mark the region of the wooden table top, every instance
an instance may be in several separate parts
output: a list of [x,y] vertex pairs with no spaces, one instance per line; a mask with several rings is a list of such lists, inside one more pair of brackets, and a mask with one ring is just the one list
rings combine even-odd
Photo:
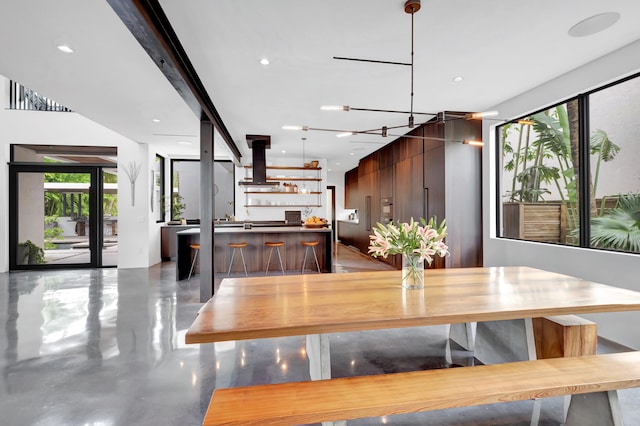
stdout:
[[524,267],[494,267],[486,268],[441,269],[425,270],[425,290],[406,290],[401,287],[401,271],[382,271],[336,274],[318,274],[224,279],[216,295],[205,304],[186,334],[186,343],[197,343],[390,328],[540,317],[554,315],[640,310],[640,292],[600,284],[565,275]]

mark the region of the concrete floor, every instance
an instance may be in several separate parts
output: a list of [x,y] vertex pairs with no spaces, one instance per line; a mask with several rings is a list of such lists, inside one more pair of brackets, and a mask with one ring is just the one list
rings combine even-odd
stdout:
[[[175,283],[175,264],[167,262],[148,269],[122,270],[113,269],[0,273],[0,355],[0,424],[13,426],[32,425],[200,425],[214,387],[309,380],[303,336],[201,345],[184,345],[184,335],[201,305],[198,301],[199,287],[198,277]],[[331,334],[332,376],[337,377],[448,367],[444,354],[446,336],[444,327],[424,327],[370,332]],[[522,402],[350,421],[349,425],[529,425],[533,402]],[[336,271],[341,272],[374,269],[388,269],[385,265],[341,247],[337,250]],[[634,390],[619,392],[626,425],[640,425],[640,394]],[[543,400],[540,425],[560,425],[562,420],[561,399]],[[453,364],[473,363],[472,353],[454,349]],[[604,345],[604,350],[615,350],[614,345]]]

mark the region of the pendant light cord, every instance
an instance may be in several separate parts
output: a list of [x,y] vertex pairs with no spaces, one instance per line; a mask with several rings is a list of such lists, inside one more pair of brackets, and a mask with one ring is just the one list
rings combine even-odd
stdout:
[[414,11],[412,8],[411,17],[411,79],[410,102],[410,108],[409,127],[413,127],[414,121],[413,113],[414,99]]

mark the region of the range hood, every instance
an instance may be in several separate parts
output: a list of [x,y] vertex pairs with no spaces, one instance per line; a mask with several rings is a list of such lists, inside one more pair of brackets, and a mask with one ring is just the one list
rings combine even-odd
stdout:
[[248,146],[252,151],[252,180],[244,180],[239,182],[239,185],[248,186],[265,186],[270,187],[279,186],[279,182],[267,182],[266,173],[266,149],[270,149],[270,136],[266,135],[246,135],[246,138]]

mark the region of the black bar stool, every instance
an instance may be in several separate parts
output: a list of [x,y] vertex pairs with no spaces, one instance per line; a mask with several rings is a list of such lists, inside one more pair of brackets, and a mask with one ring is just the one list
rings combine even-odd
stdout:
[[319,243],[319,241],[313,241],[305,242],[307,241],[302,241],[301,243],[305,248],[304,256],[301,271],[301,273],[303,273],[306,263],[307,253],[310,248],[313,253],[313,255],[317,267],[318,273],[321,273],[321,271],[317,257],[316,253],[315,248]]
[[195,266],[200,248],[200,244],[198,243],[192,243],[191,245],[190,243],[190,248],[195,251],[194,259],[193,259],[188,277],[189,281],[191,277]]
[[241,243],[228,243],[228,247],[232,248],[232,255],[230,261],[228,272],[228,276],[230,276],[231,269],[232,267],[236,249],[239,249],[242,260],[242,263],[244,268],[245,276],[249,276],[248,275],[245,259],[243,253],[243,248],[247,247],[248,243],[244,242],[239,242]]
[[280,241],[276,242],[265,242],[265,246],[270,248],[268,260],[265,272],[265,275],[268,275],[268,272],[271,258],[274,247],[275,248],[277,252],[280,263],[280,264],[283,276],[285,273],[279,248],[284,246],[285,244],[284,242]]

